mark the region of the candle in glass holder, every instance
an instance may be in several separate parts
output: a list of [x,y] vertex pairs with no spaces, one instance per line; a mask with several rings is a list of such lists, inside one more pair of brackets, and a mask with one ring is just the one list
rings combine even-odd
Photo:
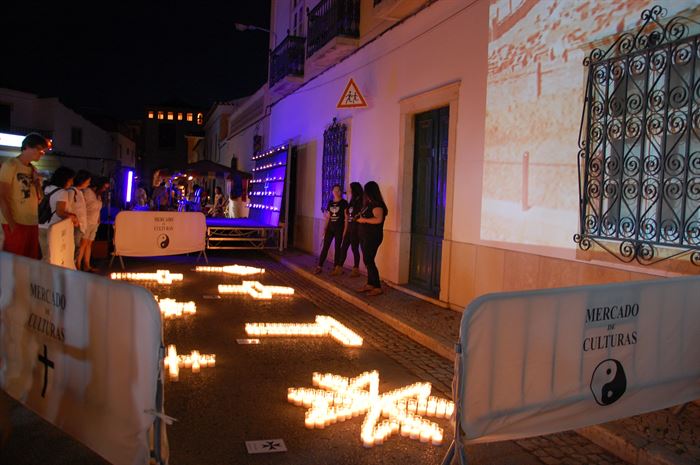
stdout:
[[443,439],[443,429],[438,427],[433,431],[432,438],[432,445],[437,446],[438,446],[442,445]]
[[200,371],[200,367],[199,360],[193,360],[192,365],[192,372],[195,373],[199,373]]
[[312,413],[313,412],[307,411],[305,415],[305,427],[308,429],[314,429],[315,425],[315,419]]

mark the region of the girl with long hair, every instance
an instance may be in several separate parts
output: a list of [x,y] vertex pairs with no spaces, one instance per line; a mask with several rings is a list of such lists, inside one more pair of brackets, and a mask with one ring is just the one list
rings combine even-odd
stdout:
[[359,225],[357,221],[362,210],[363,202],[363,190],[362,185],[358,182],[352,182],[350,185],[351,196],[349,201],[349,205],[346,211],[346,226],[341,247],[340,267],[337,267],[332,274],[340,274],[342,271],[342,267],[347,257],[348,250],[351,246],[354,260],[352,270],[350,276],[353,277],[359,276],[360,247]]
[[384,201],[378,184],[374,181],[369,181],[364,185],[363,207],[360,216],[357,220],[360,226],[359,230],[364,264],[367,270],[367,284],[358,290],[358,292],[364,292],[372,296],[382,294],[379,272],[375,263],[375,258],[379,247],[383,240],[383,226],[388,213],[388,209]]

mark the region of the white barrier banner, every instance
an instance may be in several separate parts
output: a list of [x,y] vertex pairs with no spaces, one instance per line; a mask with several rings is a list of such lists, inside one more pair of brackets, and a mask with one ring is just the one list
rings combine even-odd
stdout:
[[115,255],[138,257],[143,256],[157,256],[181,254],[205,250],[206,240],[206,219],[203,213],[195,212],[161,212],[139,211],[122,211],[115,217]]
[[74,261],[75,251],[74,225],[70,219],[65,219],[50,226],[48,229],[49,261],[52,264],[66,268],[75,269],[75,265]]
[[460,341],[462,353],[457,360],[455,398],[458,405],[458,422],[464,433],[463,443],[486,442],[553,433],[610,421],[700,399],[700,278],[693,277],[527,292],[486,295],[471,302],[462,318]]
[[[159,377],[162,336],[160,310],[152,295],[140,287],[54,266],[8,253],[0,253],[0,387],[10,395],[114,464],[141,465],[149,463],[149,428],[153,425],[154,415],[144,412],[162,412],[162,407],[155,401],[163,386]],[[167,449],[160,450],[167,457]]]

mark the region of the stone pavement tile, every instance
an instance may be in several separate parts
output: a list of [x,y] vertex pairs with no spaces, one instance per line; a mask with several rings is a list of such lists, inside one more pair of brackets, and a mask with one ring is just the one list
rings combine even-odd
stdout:
[[0,448],[0,464],[15,465],[53,464],[58,465],[107,465],[108,462],[91,450],[42,418],[32,412],[0,390],[0,403],[9,407],[12,426],[12,430],[8,441],[4,447]]

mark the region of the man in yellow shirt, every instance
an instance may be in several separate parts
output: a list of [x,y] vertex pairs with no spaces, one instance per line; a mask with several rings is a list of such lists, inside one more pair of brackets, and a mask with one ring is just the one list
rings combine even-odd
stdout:
[[31,162],[38,162],[50,146],[50,141],[40,134],[32,133],[23,138],[20,156],[3,163],[0,169],[0,221],[4,235],[4,241],[3,250],[9,252],[33,258],[39,258],[38,226],[38,205],[41,193],[41,180]]

